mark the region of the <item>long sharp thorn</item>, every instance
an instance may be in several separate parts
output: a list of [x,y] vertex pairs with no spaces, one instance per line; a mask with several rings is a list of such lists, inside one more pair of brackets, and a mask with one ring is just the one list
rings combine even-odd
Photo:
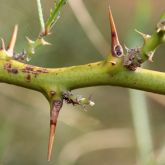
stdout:
[[52,105],[52,108],[50,114],[50,131],[49,135],[48,150],[48,161],[50,161],[52,152],[53,145],[54,141],[55,131],[57,123],[57,119],[59,114],[59,112],[62,106],[62,101],[60,100],[56,100],[58,101],[54,101]]
[[1,49],[4,50],[5,50],[5,45],[4,40],[5,39],[1,38]]
[[7,48],[8,53],[12,56],[14,51],[15,44],[16,42],[18,29],[18,25],[15,25],[11,38],[10,43],[9,41],[8,50]]
[[121,46],[119,41],[117,32],[116,28],[112,14],[110,6],[109,7],[109,20],[110,24],[111,36],[111,41],[112,39],[111,43],[112,55],[116,57],[119,57],[123,55],[123,50],[122,46]]
[[54,123],[50,123],[50,130],[49,137],[48,150],[48,158],[47,158],[49,162],[51,158],[52,151],[54,140],[56,126],[57,122]]

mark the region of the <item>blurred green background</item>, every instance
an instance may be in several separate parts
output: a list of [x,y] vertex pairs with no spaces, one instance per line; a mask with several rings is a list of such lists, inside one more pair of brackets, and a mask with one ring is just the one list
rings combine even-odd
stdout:
[[[6,84],[0,84],[0,165],[43,165],[48,164],[55,165],[89,165],[93,164],[98,165],[133,165],[138,164],[139,157],[138,152],[137,139],[135,133],[134,122],[131,110],[131,106],[130,96],[128,90],[120,87],[94,87],[76,90],[73,93],[82,95],[87,97],[91,95],[96,105],[85,112],[82,107],[78,107],[64,104],[59,119],[51,162],[47,162],[47,148],[49,129],[49,106],[47,100],[40,94],[34,91]],[[85,32],[75,16],[73,11],[68,3],[64,6],[60,19],[54,27],[52,35],[47,37],[47,41],[51,42],[52,46],[44,47],[38,50],[30,62],[32,64],[47,67],[59,67],[83,64],[104,59],[104,56],[110,52],[110,37],[108,17],[108,0],[82,0],[89,14],[100,31],[103,37],[109,45],[102,43],[101,51],[102,55],[96,46],[91,42],[87,33]],[[142,41],[139,35],[133,31],[135,28],[149,34],[153,32],[163,10],[165,10],[165,2],[161,0],[150,0],[147,6],[142,2],[126,0],[122,1],[116,0],[110,0],[111,7],[122,44],[126,44],[128,47],[132,46],[128,38],[132,41],[138,40]],[[36,38],[39,32],[40,28],[37,11],[36,0],[23,1],[19,0],[0,0],[0,37],[4,38],[8,41],[15,24],[19,24],[19,30],[16,51],[18,52],[22,50],[26,44],[26,36],[32,39]],[[157,95],[147,93],[147,115],[149,119],[151,135],[154,147],[153,151],[157,160],[162,159],[165,148],[165,96]],[[149,63],[147,67],[159,71],[165,71],[164,63],[165,59],[165,46],[163,45],[155,52],[154,63]],[[145,11],[147,12],[149,6],[151,10],[149,18],[144,28],[144,22],[139,22],[144,18],[139,18],[138,25],[136,22],[138,5],[145,10],[141,17],[145,17]],[[49,10],[53,4],[53,0],[43,0],[44,16],[48,16]],[[137,109],[142,107],[140,100]],[[80,14],[79,19],[83,18],[83,13]],[[90,34],[94,29],[88,29]],[[74,0],[76,4],[80,0]],[[78,9],[81,11],[81,4]]]

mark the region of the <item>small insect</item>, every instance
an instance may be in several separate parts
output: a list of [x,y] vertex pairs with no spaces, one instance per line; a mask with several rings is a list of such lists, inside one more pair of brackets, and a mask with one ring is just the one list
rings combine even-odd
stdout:
[[113,18],[112,13],[110,7],[109,8],[109,18],[111,33],[111,41],[112,39],[111,43],[112,55],[116,57],[121,57],[123,54],[123,50],[122,46],[121,46],[119,41],[117,32],[115,24]]

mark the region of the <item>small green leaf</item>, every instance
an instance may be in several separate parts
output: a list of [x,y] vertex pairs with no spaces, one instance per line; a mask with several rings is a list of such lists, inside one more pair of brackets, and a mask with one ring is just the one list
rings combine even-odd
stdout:
[[49,31],[54,25],[58,20],[60,17],[60,12],[62,8],[66,3],[67,0],[58,0],[60,1],[55,0],[54,3],[54,5],[53,9],[50,10],[50,14],[48,19],[46,23],[46,28],[45,28],[48,33]]

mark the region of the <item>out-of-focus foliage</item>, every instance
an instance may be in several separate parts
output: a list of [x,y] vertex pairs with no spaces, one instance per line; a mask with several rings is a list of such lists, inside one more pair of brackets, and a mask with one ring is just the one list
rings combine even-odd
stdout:
[[[127,89],[115,87],[94,87],[73,91],[77,94],[81,94],[86,96],[91,95],[96,104],[86,112],[80,107],[74,107],[65,104],[60,114],[53,154],[51,164],[58,164],[62,161],[61,165],[69,165],[69,163],[76,165],[89,165],[93,164],[98,165],[107,165],[111,164],[116,165],[131,165],[135,163],[136,159],[136,147],[134,133]],[[47,154],[47,146],[49,127],[49,105],[44,97],[36,92],[6,84],[0,84],[0,164],[9,165],[43,165],[47,164],[46,156]],[[52,43],[52,46],[43,47],[37,52],[35,57],[31,60],[31,64],[48,67],[58,67],[82,64],[103,59],[88,39],[75,17],[68,4],[67,4],[62,11],[60,19],[53,29],[53,34],[47,37],[47,40]],[[8,40],[13,28],[15,24],[19,24],[19,30],[16,51],[22,51],[26,42],[25,37],[36,38],[40,30],[37,12],[36,3],[34,0],[23,1],[19,0],[1,0],[0,11],[0,36]],[[133,26],[136,5],[135,1],[127,1],[111,0],[111,7],[117,26],[122,43],[125,43],[127,35],[135,29],[142,30]],[[150,117],[155,149],[157,154],[164,145],[165,131],[165,105],[161,104],[159,95],[154,100],[148,97],[149,118]],[[83,1],[88,9],[90,14],[105,38],[110,44],[110,38],[108,18],[108,4],[107,0],[97,1],[99,0],[85,0]],[[162,0],[152,1],[152,19],[144,32],[149,33],[155,30],[155,26],[164,8]],[[149,64],[149,67],[158,70],[164,71],[165,52],[165,48],[163,45],[156,53],[153,64]],[[45,17],[49,14],[49,10],[53,4],[53,0],[49,1],[43,0],[43,5]],[[105,55],[109,53],[109,48],[105,47]],[[134,39],[140,37],[135,33]]]

